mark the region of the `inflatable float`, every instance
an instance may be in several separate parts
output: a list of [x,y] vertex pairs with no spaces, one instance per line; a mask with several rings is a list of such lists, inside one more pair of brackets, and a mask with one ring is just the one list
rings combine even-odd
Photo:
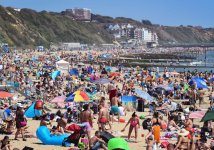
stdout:
[[[58,135],[52,135],[49,130],[46,126],[41,126],[37,129],[36,133],[37,137],[43,144],[48,145],[58,145],[62,146],[64,139],[68,137],[69,136],[68,134]],[[72,144],[68,143],[64,143],[66,147],[68,147]]]

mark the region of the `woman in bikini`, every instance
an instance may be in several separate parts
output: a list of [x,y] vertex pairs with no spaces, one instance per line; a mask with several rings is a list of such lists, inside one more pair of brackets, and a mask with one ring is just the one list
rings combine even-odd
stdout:
[[178,132],[178,136],[179,135],[177,144],[175,148],[175,150],[189,150],[190,148],[190,141],[188,137],[189,133],[190,132],[184,129],[182,129]]
[[140,124],[138,116],[137,117],[136,113],[135,111],[132,115],[132,116],[127,123],[122,131],[123,133],[125,130],[125,129],[128,125],[129,124],[130,124],[128,136],[128,140],[130,140],[131,132],[132,134],[133,129],[135,129],[135,142],[137,142],[138,130],[139,127],[140,129]]
[[167,127],[169,131],[175,131],[177,128],[179,130],[180,129],[176,124],[174,120],[174,116],[170,116],[169,119],[168,126]]

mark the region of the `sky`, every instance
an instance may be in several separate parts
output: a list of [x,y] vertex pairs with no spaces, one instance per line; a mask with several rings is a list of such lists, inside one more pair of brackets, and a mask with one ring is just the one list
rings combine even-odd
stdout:
[[92,13],[114,17],[127,17],[135,19],[140,21],[143,20],[149,20],[153,23],[156,24],[172,26],[187,25],[199,26],[208,27],[214,27],[214,0],[0,0],[0,5],[13,7],[20,8],[28,8],[40,11],[44,10],[49,11],[60,12],[66,9],[75,7],[82,8],[88,8],[92,10]]

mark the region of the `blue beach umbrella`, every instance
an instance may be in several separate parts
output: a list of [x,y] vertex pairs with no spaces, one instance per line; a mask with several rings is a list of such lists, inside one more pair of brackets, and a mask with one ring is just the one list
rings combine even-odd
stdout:
[[155,99],[146,92],[139,89],[136,89],[135,92],[137,95],[138,96],[148,101],[152,101]]
[[68,97],[64,100],[67,102],[73,102],[74,100],[74,96],[75,96],[73,92],[72,92],[67,95],[65,96]]
[[208,88],[208,87],[206,83],[203,78],[192,78],[190,82],[189,83],[190,86],[194,84],[195,82],[197,87],[198,88]]
[[214,81],[214,77],[209,80],[210,83]]

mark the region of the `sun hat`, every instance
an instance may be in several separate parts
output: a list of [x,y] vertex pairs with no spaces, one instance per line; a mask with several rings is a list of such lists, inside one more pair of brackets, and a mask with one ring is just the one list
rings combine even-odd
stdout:
[[17,103],[17,107],[23,108],[23,105],[21,103]]
[[182,129],[176,133],[181,136],[187,136],[189,133],[190,132],[185,129]]

